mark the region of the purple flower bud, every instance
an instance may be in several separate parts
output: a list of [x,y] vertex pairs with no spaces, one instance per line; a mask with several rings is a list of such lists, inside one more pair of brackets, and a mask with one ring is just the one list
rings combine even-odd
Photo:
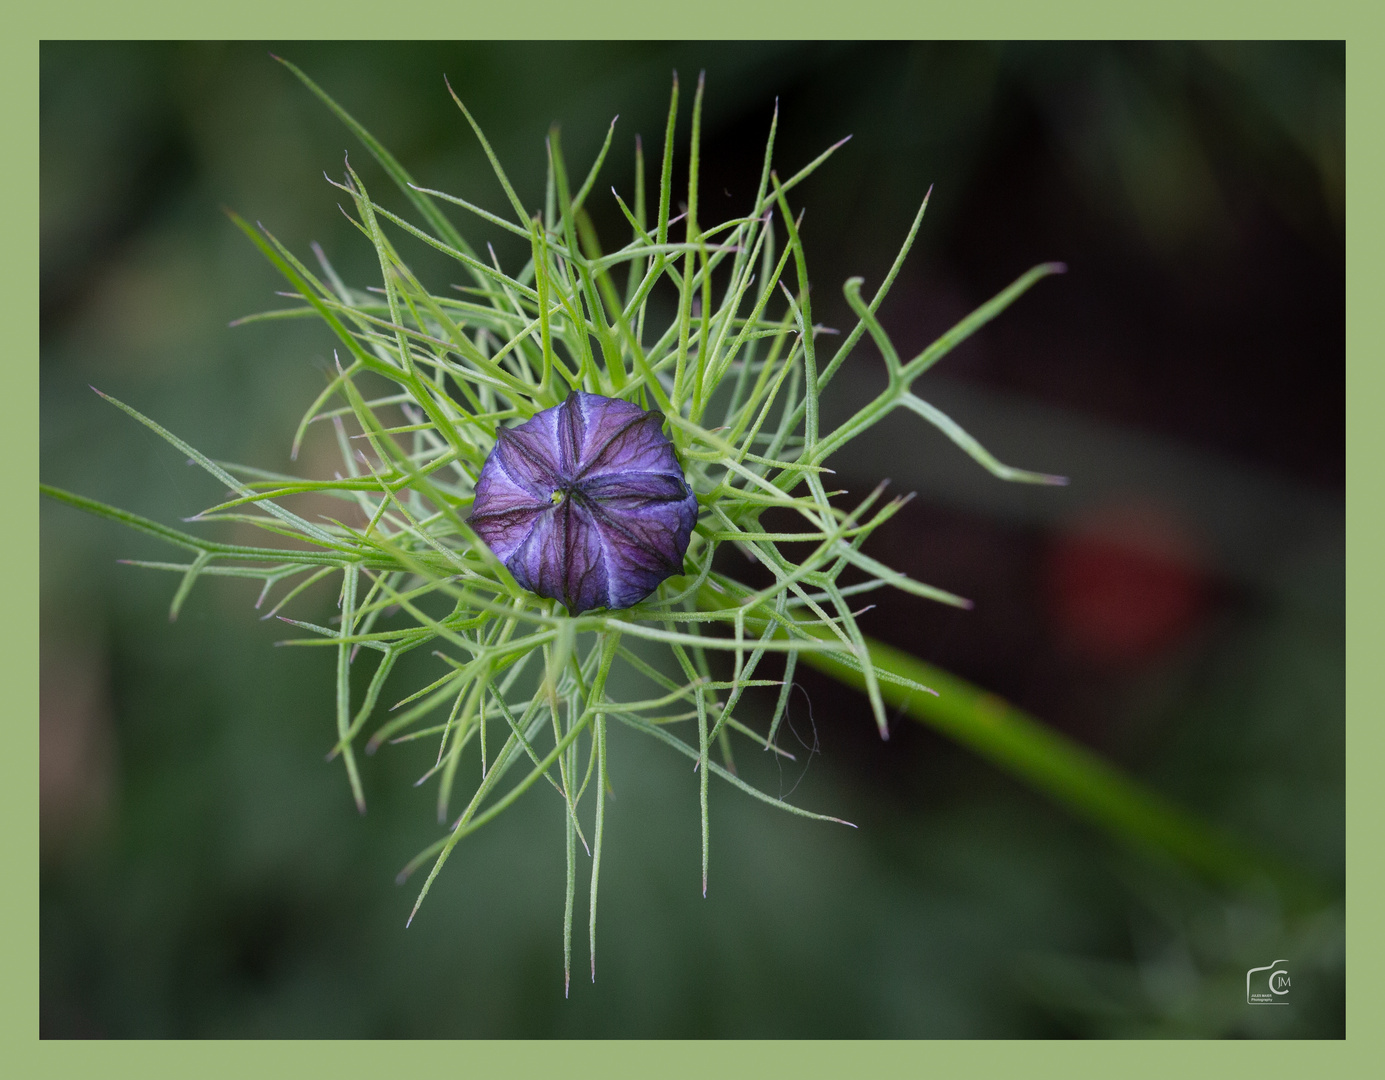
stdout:
[[496,443],[478,478],[469,524],[525,589],[562,602],[573,616],[595,608],[625,609],[648,596],[668,577],[680,573],[699,508],[671,445],[661,430],[663,416],[626,401],[575,391],[560,404],[515,427],[498,429]]

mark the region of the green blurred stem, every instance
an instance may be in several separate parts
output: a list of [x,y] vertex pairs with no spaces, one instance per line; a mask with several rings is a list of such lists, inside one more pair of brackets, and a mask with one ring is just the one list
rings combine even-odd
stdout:
[[[891,674],[938,691],[936,696],[881,678],[880,691],[887,702],[905,714],[956,741],[1143,853],[1166,856],[1220,885],[1239,887],[1275,886],[1290,906],[1312,905],[1321,890],[1300,873],[1250,849],[1207,822],[1126,775],[1104,759],[1001,698],[901,650],[867,637],[866,642],[876,672]],[[831,652],[804,651],[799,661],[863,692],[866,683],[862,673]]]

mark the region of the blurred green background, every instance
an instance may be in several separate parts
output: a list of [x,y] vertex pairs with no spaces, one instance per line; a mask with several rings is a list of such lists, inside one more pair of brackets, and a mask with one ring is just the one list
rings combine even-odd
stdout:
[[[774,101],[781,107],[777,165],[791,172],[846,133],[855,138],[798,192],[818,320],[850,326],[839,286],[851,274],[879,283],[927,186],[935,190],[919,241],[880,317],[906,356],[1039,260],[1069,263],[916,386],[1011,464],[1072,476],[1066,490],[1004,486],[914,419],[891,419],[832,461],[845,488],[863,492],[883,476],[920,495],[867,549],[921,579],[975,599],[971,613],[883,595],[863,628],[998,692],[1218,822],[1319,877],[1327,899],[1314,910],[1286,910],[1274,894],[1227,895],[1121,849],[1010,779],[902,717],[882,743],[863,701],[825,678],[801,674],[790,715],[798,761],[781,769],[743,750],[742,770],[767,790],[859,824],[857,831],[791,818],[725,787],[713,789],[711,891],[701,899],[696,778],[682,758],[615,731],[595,985],[576,947],[572,999],[562,999],[562,804],[538,789],[458,849],[409,931],[403,928],[418,882],[397,888],[394,873],[436,835],[426,746],[388,748],[366,762],[367,816],[356,816],[340,764],[322,761],[333,740],[331,657],[272,647],[286,628],[256,619],[253,584],[204,579],[173,625],[165,614],[176,580],[116,563],[172,550],[58,504],[42,506],[41,1033],[48,1037],[744,1036],[748,1037],[1341,1036],[1344,1031],[1344,48],[1340,43],[1106,44],[732,43],[46,44],[41,51],[42,480],[172,524],[218,500],[217,485],[86,387],[118,396],[218,459],[286,470],[292,429],[332,363],[329,333],[304,321],[228,329],[230,319],[277,305],[281,283],[219,209],[260,221],[303,257],[316,240],[350,282],[371,284],[379,269],[325,181],[349,155],[378,200],[403,203],[349,134],[269,53],[291,58],[389,146],[421,182],[502,210],[504,197],[443,84],[444,73],[483,126],[527,205],[540,203],[547,126],[560,121],[569,162],[582,171],[620,113],[603,181],[630,197],[634,135],[658,153],[671,72],[707,74],[702,201],[707,221],[748,206]],[[834,382],[826,409],[841,415],[877,387],[883,366],[864,345]],[[1294,980],[1289,1009],[1246,1006],[1245,971],[1286,957]],[[456,278],[426,251],[403,248],[437,290]],[[516,265],[522,254],[464,220],[462,226]],[[327,618],[331,594],[306,596],[301,616]],[[593,214],[616,237],[614,200],[596,198]]]

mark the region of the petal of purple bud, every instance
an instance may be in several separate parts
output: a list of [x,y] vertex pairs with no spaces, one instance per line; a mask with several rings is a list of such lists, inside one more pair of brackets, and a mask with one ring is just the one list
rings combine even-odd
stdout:
[[678,502],[687,498],[688,488],[681,474],[655,473],[609,473],[595,478],[584,478],[580,485],[583,494],[609,508],[628,505],[632,507],[648,502]]
[[609,475],[628,475],[632,473],[666,473],[682,475],[671,444],[663,434],[661,427],[663,418],[659,412],[649,412],[627,420],[609,433],[609,437],[595,446],[591,455],[583,461],[582,476],[588,478]]
[[568,496],[538,517],[534,526],[507,564],[518,584],[542,596],[560,600],[572,615],[610,604],[607,565],[602,540],[588,509],[580,505],[578,499]]
[[546,500],[549,492],[561,482],[563,473],[555,452],[551,426],[545,414],[541,414],[514,428],[499,428],[495,447],[483,470],[483,474],[493,461],[509,478],[513,483],[530,491],[538,498]]
[[502,562],[507,562],[529,534],[539,516],[552,508],[551,497],[542,489],[535,491],[533,485],[519,485],[500,463],[500,443],[483,469],[476,486],[474,508],[468,523]]
[[603,541],[608,568],[611,609],[629,607],[652,593],[662,581],[682,571],[682,562],[696,518],[696,500],[691,495],[681,500],[639,500],[626,498],[609,503],[593,501],[594,518]]

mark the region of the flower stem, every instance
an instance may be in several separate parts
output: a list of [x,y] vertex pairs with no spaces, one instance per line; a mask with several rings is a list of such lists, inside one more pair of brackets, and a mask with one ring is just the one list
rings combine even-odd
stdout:
[[[883,642],[865,639],[876,672],[891,675],[937,690],[936,696],[881,678],[880,691],[888,704],[973,751],[1134,848],[1168,858],[1223,886],[1252,887],[1269,883],[1279,890],[1290,907],[1311,905],[1322,889],[1300,871],[1250,848],[1217,827],[1123,773],[1111,763],[994,694]],[[834,652],[804,651],[799,660],[858,690],[866,687],[862,672]]]

